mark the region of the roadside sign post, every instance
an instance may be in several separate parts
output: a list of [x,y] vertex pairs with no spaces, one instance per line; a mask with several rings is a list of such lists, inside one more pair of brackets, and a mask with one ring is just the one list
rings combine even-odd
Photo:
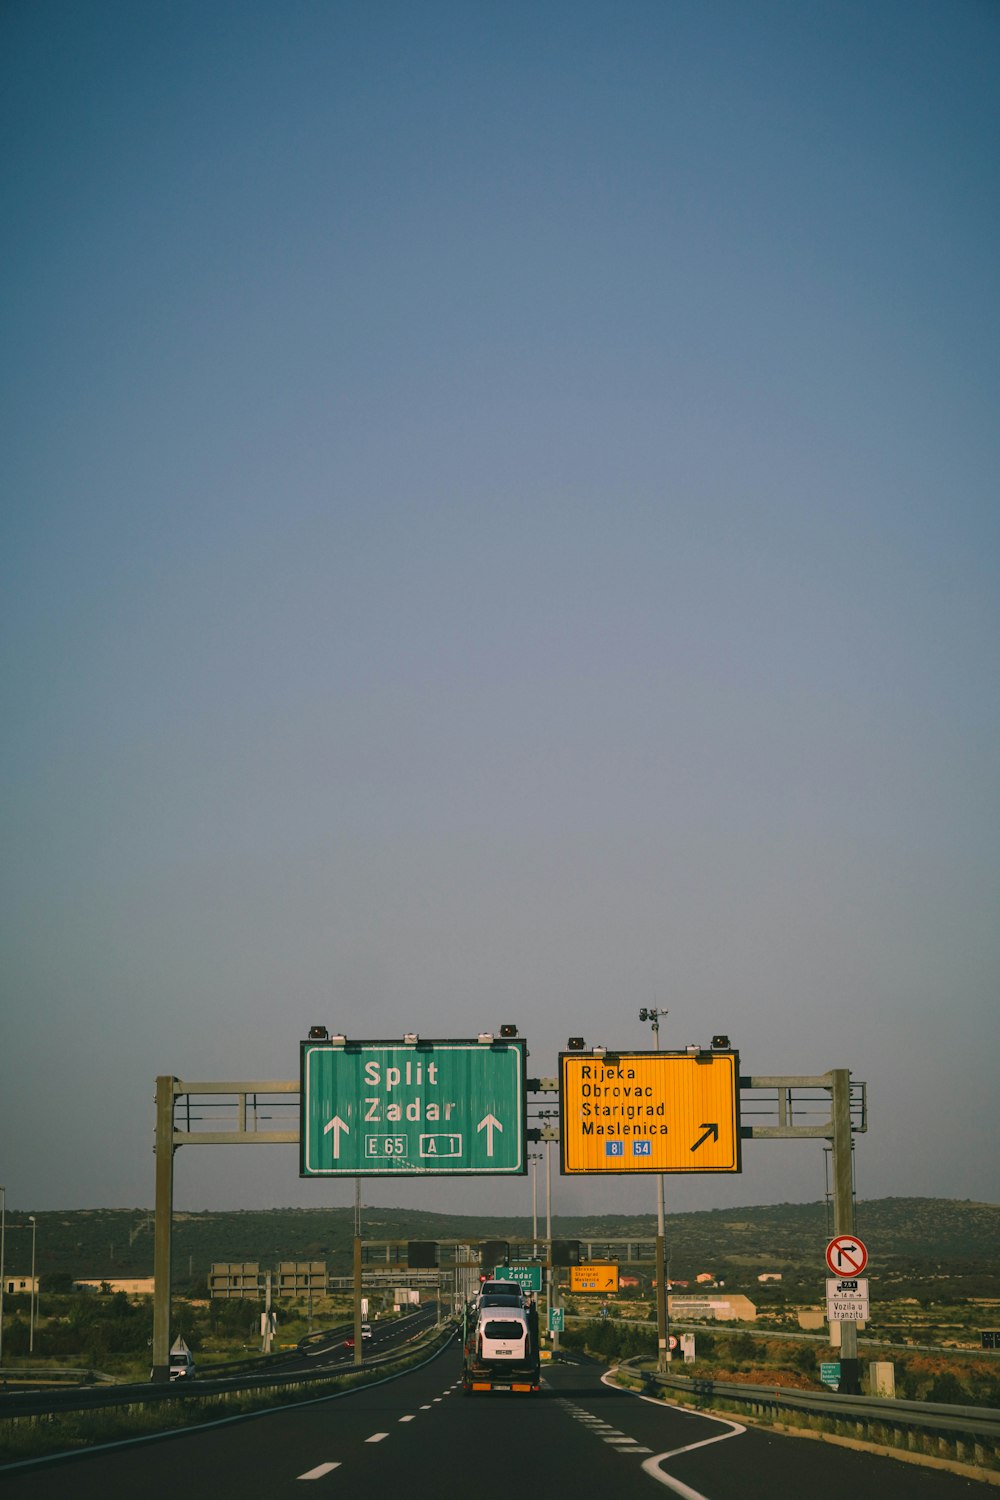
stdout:
[[301,1052],[300,1177],[523,1175],[527,1173],[525,1055],[524,1040],[451,1040],[303,1042]]
[[[867,1263],[867,1249],[854,1235],[854,1193],[850,1075],[847,1069],[831,1070],[832,1136],[834,1238],[827,1247],[827,1265],[835,1276],[859,1275]],[[841,1377],[838,1387],[841,1394],[861,1394],[856,1321],[841,1322]]]
[[827,1267],[834,1276],[847,1279],[859,1277],[866,1268],[868,1261],[867,1248],[860,1238],[852,1234],[839,1234],[827,1244],[825,1255]]
[[841,1279],[835,1278],[828,1278],[826,1283],[827,1305],[827,1318],[830,1323],[853,1324],[868,1322],[870,1316],[868,1282],[866,1278]]

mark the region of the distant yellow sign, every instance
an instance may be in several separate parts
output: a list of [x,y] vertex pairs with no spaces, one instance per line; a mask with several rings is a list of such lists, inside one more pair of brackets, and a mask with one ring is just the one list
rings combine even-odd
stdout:
[[739,1054],[733,1051],[608,1053],[604,1056],[577,1052],[560,1054],[561,1091],[560,1096],[561,1171],[566,1174],[701,1173],[741,1171],[741,1141],[739,1119]]
[[619,1267],[613,1264],[587,1264],[570,1267],[570,1292],[617,1293],[619,1286]]

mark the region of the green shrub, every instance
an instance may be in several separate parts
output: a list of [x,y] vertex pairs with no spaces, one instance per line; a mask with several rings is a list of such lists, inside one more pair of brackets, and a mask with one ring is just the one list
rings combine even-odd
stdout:
[[959,1405],[968,1403],[968,1391],[953,1372],[946,1370],[936,1376],[927,1393],[927,1400],[938,1403]]
[[752,1363],[760,1356],[757,1342],[747,1332],[741,1332],[729,1340],[728,1350],[733,1361],[737,1363]]

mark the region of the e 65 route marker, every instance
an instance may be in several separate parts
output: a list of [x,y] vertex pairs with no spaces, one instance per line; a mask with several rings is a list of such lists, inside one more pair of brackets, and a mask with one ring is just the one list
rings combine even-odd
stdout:
[[829,1241],[826,1247],[825,1258],[828,1269],[838,1278],[847,1278],[860,1276],[866,1268],[868,1261],[868,1254],[866,1246],[856,1235],[841,1234]]

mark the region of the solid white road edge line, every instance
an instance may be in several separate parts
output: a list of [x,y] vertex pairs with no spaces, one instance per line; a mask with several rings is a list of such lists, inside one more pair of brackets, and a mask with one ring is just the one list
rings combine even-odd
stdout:
[[[690,1415],[720,1424],[729,1430],[706,1439],[655,1455],[643,1462],[642,1469],[659,1482],[671,1490],[683,1500],[709,1500],[704,1495],[662,1471],[658,1466],[670,1458],[746,1433],[745,1426],[728,1420],[698,1412],[691,1412],[686,1408],[680,1408]],[[662,1406],[674,1404],[632,1392],[638,1399]],[[609,1372],[601,1377],[602,1383],[617,1389],[624,1389],[611,1380]]]

